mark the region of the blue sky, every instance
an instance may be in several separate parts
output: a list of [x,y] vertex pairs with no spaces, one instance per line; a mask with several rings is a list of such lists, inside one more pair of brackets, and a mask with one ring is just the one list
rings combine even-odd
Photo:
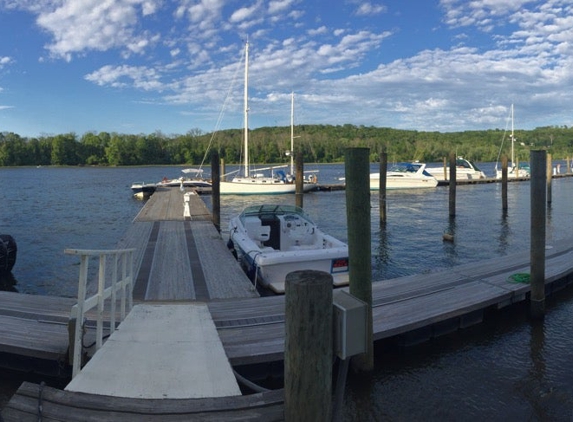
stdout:
[[390,0],[384,1],[334,0],[0,0],[0,132],[14,132],[24,136],[95,132],[182,134],[198,128],[207,133],[218,129],[242,128],[243,52],[247,38],[250,47],[249,86],[249,127],[290,125],[290,94],[295,93],[295,124],[348,124],[443,132],[506,127],[511,103],[515,104],[515,127],[525,129],[553,125],[573,125],[573,5],[571,0]]

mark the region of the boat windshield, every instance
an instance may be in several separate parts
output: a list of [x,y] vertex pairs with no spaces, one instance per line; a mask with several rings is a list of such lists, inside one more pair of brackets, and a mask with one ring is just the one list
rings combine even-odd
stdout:
[[296,206],[290,205],[279,205],[263,204],[265,205],[250,206],[244,209],[241,215],[241,219],[242,219],[248,216],[258,216],[262,214],[267,215],[274,215],[297,214],[302,216],[306,219],[310,219],[308,217],[301,208]]
[[391,167],[389,171],[394,172],[401,172],[403,173],[408,172],[415,173],[419,170],[422,165],[417,163],[397,163]]

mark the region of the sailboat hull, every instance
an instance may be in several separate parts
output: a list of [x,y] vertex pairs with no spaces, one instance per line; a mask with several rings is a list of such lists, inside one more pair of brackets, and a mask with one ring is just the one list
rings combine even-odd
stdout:
[[[230,182],[220,182],[220,194],[225,195],[262,195],[285,194],[289,194],[296,193],[296,183],[285,183],[279,179],[263,178],[235,178]],[[317,184],[306,183],[303,186],[304,193],[316,188]]]

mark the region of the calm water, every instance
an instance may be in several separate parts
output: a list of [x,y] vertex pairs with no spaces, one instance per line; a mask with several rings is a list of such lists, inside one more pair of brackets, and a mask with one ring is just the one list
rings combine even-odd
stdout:
[[[548,312],[543,324],[533,325],[525,316],[525,309],[519,307],[503,312],[500,318],[424,345],[406,350],[379,350],[375,370],[371,377],[350,377],[344,407],[344,419],[350,421],[405,420],[571,420],[573,415],[573,330],[573,293],[567,292],[548,301]],[[114,248],[144,203],[131,197],[130,184],[135,181],[156,182],[164,176],[179,177],[180,167],[103,168],[46,168],[0,169],[0,233],[12,234],[18,245],[18,258],[13,273],[15,290],[24,293],[73,297],[77,292],[78,259],[62,254],[65,248]],[[463,263],[481,260],[529,248],[529,183],[509,183],[509,214],[504,219],[501,212],[501,185],[457,186],[457,215],[453,224],[448,217],[448,191],[446,187],[428,191],[388,192],[388,223],[385,229],[380,229],[378,221],[378,193],[371,194],[373,281],[440,269]],[[345,191],[312,193],[304,197],[304,208],[325,231],[343,240],[347,240]],[[573,232],[573,178],[553,180],[553,204],[548,213],[547,242],[570,238]],[[268,197],[222,197],[222,227],[225,240],[227,219],[249,204],[265,201],[293,203],[293,196]],[[344,165],[307,165],[305,169],[318,168],[321,183],[336,183],[344,174]],[[0,372],[0,408],[23,379]],[[441,236],[445,230],[455,233],[455,243],[444,243]],[[493,164],[485,163],[481,168],[488,174],[493,174]]]

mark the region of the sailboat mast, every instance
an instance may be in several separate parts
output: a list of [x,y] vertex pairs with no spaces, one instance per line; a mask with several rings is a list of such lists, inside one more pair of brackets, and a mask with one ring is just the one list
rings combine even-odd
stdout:
[[249,160],[248,137],[248,72],[249,50],[249,45],[247,40],[245,50],[245,60],[244,83],[244,177],[249,177]]
[[291,175],[294,175],[294,92],[292,92],[291,95],[291,141],[290,152],[291,150],[290,159],[290,171]]
[[512,103],[511,105],[511,166],[513,167],[515,166],[514,155],[514,140],[515,142],[514,135],[514,107]]

